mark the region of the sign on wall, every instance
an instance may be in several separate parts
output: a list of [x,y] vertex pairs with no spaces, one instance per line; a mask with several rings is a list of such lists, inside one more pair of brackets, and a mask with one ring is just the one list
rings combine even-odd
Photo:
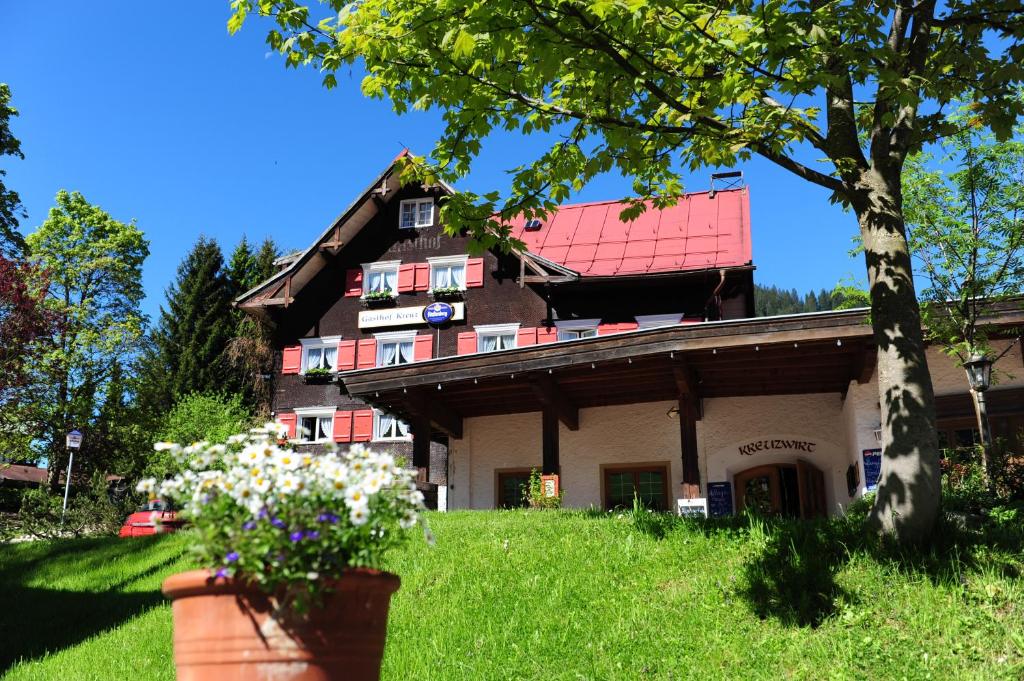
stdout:
[[867,492],[874,491],[877,489],[880,476],[882,452],[882,449],[871,449],[862,451],[865,483]]
[[817,443],[812,441],[789,439],[764,439],[749,442],[738,447],[739,455],[752,456],[758,453],[776,450],[799,451],[813,453],[817,447]]
[[707,500],[708,512],[710,517],[725,517],[733,514],[732,486],[731,482],[709,482],[707,486]]
[[[366,328],[415,325],[427,325],[424,315],[427,306],[407,307],[361,310],[358,317],[358,324],[360,328]],[[452,311],[452,320],[463,320],[465,315],[465,303],[461,302],[451,303]]]
[[543,497],[554,498],[559,496],[559,476],[554,474],[550,475],[545,475],[541,476],[541,489]]
[[428,305],[424,308],[423,315],[424,320],[429,324],[436,325],[440,325],[449,321],[453,318],[455,313],[453,305],[445,302],[435,302]]

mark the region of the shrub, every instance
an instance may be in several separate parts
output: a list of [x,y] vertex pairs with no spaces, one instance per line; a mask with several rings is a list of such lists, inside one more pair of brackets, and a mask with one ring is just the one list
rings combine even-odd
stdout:
[[556,496],[547,496],[544,494],[542,477],[540,472],[535,467],[531,472],[529,480],[526,486],[526,494],[530,508],[535,509],[549,509],[560,508],[562,504],[563,492],[561,488]]
[[[242,394],[228,395],[224,393],[191,393],[178,401],[167,415],[162,429],[158,436],[162,441],[190,443],[203,441],[222,442],[235,433],[243,432],[253,425],[253,416],[244,405]],[[153,452],[145,469],[144,475],[162,479],[176,472],[177,465],[166,450]]]
[[0,540],[5,541],[18,537],[28,536],[46,539],[71,536],[76,537],[91,535],[110,535],[116,533],[127,515],[133,510],[138,499],[135,495],[126,495],[119,501],[113,500],[103,473],[95,473],[88,485],[71,489],[66,513],[62,514],[63,494],[54,493],[45,485],[21,490],[20,505],[17,513],[9,516],[0,531]]

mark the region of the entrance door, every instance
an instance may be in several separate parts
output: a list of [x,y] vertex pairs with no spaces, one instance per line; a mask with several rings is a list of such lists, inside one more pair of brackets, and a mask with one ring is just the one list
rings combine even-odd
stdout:
[[749,509],[760,515],[799,518],[809,518],[825,515],[824,486],[824,477],[821,471],[808,462],[801,460],[794,464],[773,464],[754,467],[736,474],[734,484],[738,510]]

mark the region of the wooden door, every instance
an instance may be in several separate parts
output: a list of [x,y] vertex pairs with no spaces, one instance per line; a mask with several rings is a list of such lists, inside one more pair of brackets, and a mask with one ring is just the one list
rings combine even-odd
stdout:
[[823,472],[808,461],[798,458],[797,468],[800,492],[800,502],[801,518],[823,517],[827,515]]
[[737,474],[734,478],[734,483],[737,502],[737,511],[741,512],[748,508],[761,515],[776,515],[781,511],[780,478],[777,465],[766,465],[748,469]]

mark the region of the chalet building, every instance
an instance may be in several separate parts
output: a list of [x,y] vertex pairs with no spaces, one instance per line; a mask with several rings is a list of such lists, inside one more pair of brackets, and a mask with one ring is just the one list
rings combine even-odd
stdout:
[[[467,255],[468,238],[446,236],[437,219],[450,186],[402,186],[392,163],[306,250],[281,260],[279,273],[237,299],[238,306],[271,326],[277,348],[273,410],[299,448],[360,442],[406,456],[434,504],[452,509],[520,506],[522,485],[532,469],[558,475],[566,506],[611,508],[631,504],[636,493],[651,507],[669,509],[700,499],[716,515],[752,506],[797,517],[836,513],[873,486],[878,475],[880,418],[874,344],[864,310],[754,318],[749,191],[744,187],[687,194],[672,208],[646,210],[635,222],[622,222],[619,201],[563,206],[546,220],[520,220],[509,228],[527,247],[521,253]],[[934,348],[928,353],[940,409],[940,428],[951,445],[975,438],[973,409],[964,373]],[[1024,370],[1018,342],[998,366],[1021,369],[988,392],[995,434],[1012,438],[1024,424]],[[996,311],[1007,327],[1024,321],[1019,311]]]

